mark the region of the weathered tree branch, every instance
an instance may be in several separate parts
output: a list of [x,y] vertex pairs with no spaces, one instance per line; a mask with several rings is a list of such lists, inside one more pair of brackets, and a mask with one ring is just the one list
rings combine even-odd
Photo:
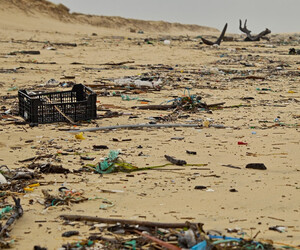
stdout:
[[216,45],[214,44],[220,45],[222,40],[223,40],[224,37],[227,29],[228,24],[226,23],[223,29],[221,34],[218,39],[214,42],[212,42],[208,40],[201,37],[202,40],[204,44],[209,45]]
[[[73,221],[89,221],[101,223],[114,224],[118,223],[132,225],[136,225],[148,227],[169,228],[180,228],[187,227],[188,223],[187,222],[183,223],[167,223],[157,222],[141,221],[121,219],[105,218],[95,217],[91,216],[73,215],[61,215],[60,217],[63,219]],[[197,224],[195,223],[189,223],[192,224]]]
[[260,41],[260,39],[269,39],[265,37],[265,36],[271,33],[271,30],[267,29],[267,28],[263,31],[258,34],[259,35],[252,36],[250,30],[248,30],[247,25],[247,19],[245,20],[243,28],[242,26],[242,22],[240,18],[239,23],[239,28],[242,32],[246,34],[248,36],[243,40],[246,41]]

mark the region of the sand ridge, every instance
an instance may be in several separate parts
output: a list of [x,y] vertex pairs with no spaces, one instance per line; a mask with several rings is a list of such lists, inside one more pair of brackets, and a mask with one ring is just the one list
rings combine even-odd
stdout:
[[169,33],[174,32],[185,32],[189,33],[202,32],[217,32],[218,30],[214,28],[197,25],[192,25],[159,21],[148,21],[133,19],[118,17],[87,15],[79,13],[70,13],[68,8],[62,4],[56,4],[43,0],[39,1],[27,0],[1,0],[0,3],[2,11],[12,13],[17,11],[21,15],[25,15],[28,17],[36,17],[43,16],[64,22],[80,24],[87,24],[98,27],[122,30],[130,30],[152,32],[165,32]]

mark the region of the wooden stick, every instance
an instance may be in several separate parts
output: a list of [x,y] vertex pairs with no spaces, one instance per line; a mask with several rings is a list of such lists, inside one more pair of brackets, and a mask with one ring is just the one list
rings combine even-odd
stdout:
[[[61,218],[65,220],[78,221],[89,221],[101,223],[114,224],[118,223],[132,225],[136,225],[149,227],[168,228],[181,228],[186,227],[189,225],[186,223],[167,223],[155,222],[143,221],[129,220],[123,219],[103,218],[90,216],[76,215],[60,215]],[[193,224],[198,224],[196,223],[190,223]]]
[[[67,132],[74,133],[87,132],[91,132],[103,130],[123,129],[151,128],[166,128],[179,127],[183,127],[198,128],[202,127],[202,125],[196,124],[134,124],[132,125],[118,125],[114,126],[100,127],[90,128],[78,130],[70,130]],[[217,125],[210,125],[213,126],[217,127]]]
[[[55,105],[54,104],[55,109],[64,117],[72,124],[74,125],[75,123],[71,118],[66,115]],[[45,95],[45,99],[51,103],[52,104],[53,104],[51,100],[46,96]]]

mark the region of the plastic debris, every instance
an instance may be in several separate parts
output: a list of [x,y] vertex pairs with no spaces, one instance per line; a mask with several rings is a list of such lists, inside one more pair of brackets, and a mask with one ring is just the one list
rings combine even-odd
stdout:
[[84,140],[87,139],[83,136],[83,132],[81,132],[75,135],[76,140],[77,139],[80,140]]

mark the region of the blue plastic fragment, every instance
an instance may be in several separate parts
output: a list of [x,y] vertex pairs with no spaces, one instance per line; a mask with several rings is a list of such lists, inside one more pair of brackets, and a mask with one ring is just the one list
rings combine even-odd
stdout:
[[191,248],[189,249],[192,250],[206,250],[207,248],[207,243],[205,240],[195,245]]

